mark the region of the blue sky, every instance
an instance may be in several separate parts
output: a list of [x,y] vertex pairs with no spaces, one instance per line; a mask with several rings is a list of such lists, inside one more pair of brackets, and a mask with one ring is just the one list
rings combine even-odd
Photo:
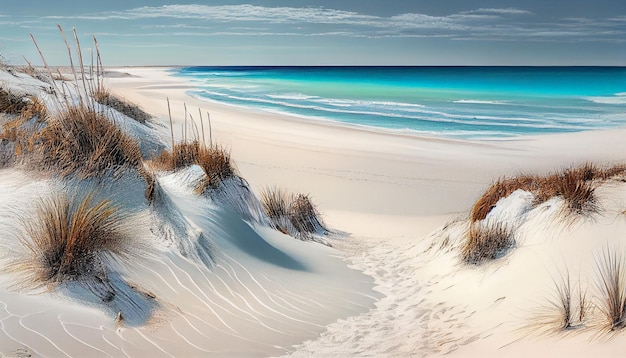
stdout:
[[61,24],[68,33],[75,27],[80,35],[81,44],[87,53],[91,46],[91,36],[95,35],[100,43],[105,65],[626,65],[626,0],[571,0],[567,1],[533,0],[339,0],[293,1],[279,0],[217,1],[151,1],[129,0],[88,1],[62,0],[31,0],[27,2],[9,1],[0,8],[0,53],[11,62],[23,63],[22,55],[36,63],[41,63],[28,34],[34,35],[51,64],[67,64],[66,50],[55,24]]

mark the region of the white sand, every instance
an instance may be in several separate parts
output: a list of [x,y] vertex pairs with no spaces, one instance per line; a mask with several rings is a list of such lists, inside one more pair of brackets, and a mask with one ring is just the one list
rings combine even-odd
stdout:
[[[526,356],[531,352],[573,356],[608,355],[624,348],[625,342],[618,337],[608,342],[594,340],[597,334],[537,335],[529,339],[527,325],[536,320],[535,313],[548,303],[553,291],[552,277],[565,268],[557,264],[562,256],[571,255],[569,269],[574,272],[580,261],[591,262],[604,241],[624,235],[622,219],[616,224],[611,214],[604,224],[588,225],[587,232],[563,230],[559,225],[536,223],[528,226],[536,243],[527,249],[521,249],[507,262],[485,269],[466,268],[454,253],[424,252],[433,239],[439,243],[438,235],[428,236],[434,230],[459,217],[465,218],[473,203],[493,179],[525,172],[546,173],[589,161],[602,165],[626,161],[625,129],[523,138],[503,141],[471,142],[425,138],[319,121],[311,121],[198,100],[185,94],[193,85],[166,75],[162,69],[129,69],[123,70],[138,77],[108,80],[115,91],[162,118],[166,115],[165,97],[169,97],[179,127],[184,101],[192,114],[197,107],[210,111],[215,139],[230,148],[242,173],[255,188],[276,185],[292,190],[312,193],[332,227],[352,234],[353,239],[342,246],[357,268],[374,277],[378,291],[385,295],[370,312],[331,324],[321,337],[298,347],[295,356],[420,356],[454,351],[460,355],[493,356]],[[609,233],[589,241],[594,231]],[[563,242],[572,236],[579,238]]]
[[[155,115],[163,141],[169,141],[166,97],[170,99],[177,139],[183,135],[184,102],[196,121],[199,109],[210,112],[214,141],[230,148],[240,172],[255,191],[270,185],[311,194],[329,225],[352,236],[334,243],[335,249],[294,241],[263,227],[252,228],[235,216],[216,211],[193,199],[177,176],[162,178],[163,186],[186,219],[185,228],[210,234],[222,255],[216,270],[200,269],[169,252],[165,260],[146,263],[144,268],[127,274],[155,293],[169,308],[149,326],[118,331],[101,310],[84,306],[66,307],[52,300],[54,308],[35,311],[24,307],[50,301],[49,297],[21,296],[8,290],[0,293],[5,308],[0,345],[7,354],[27,346],[29,352],[42,355],[146,355],[274,355],[292,353],[296,356],[425,356],[451,352],[459,356],[525,356],[532,354],[559,356],[611,356],[623,351],[626,345],[622,333],[610,339],[593,329],[582,332],[528,334],[545,329],[528,328],[551,296],[554,275],[566,264],[576,282],[583,280],[593,296],[593,264],[599,248],[612,240],[626,240],[626,198],[620,183],[601,187],[602,214],[597,220],[566,227],[555,222],[545,206],[531,213],[521,227],[517,250],[498,262],[478,269],[460,263],[457,252],[462,223],[441,231],[437,230],[457,218],[465,219],[473,203],[493,179],[522,172],[542,173],[588,161],[600,163],[626,162],[625,129],[487,142],[469,142],[427,138],[302,119],[203,101],[186,95],[194,84],[169,76],[163,68],[124,68],[116,70],[130,75],[108,77],[107,85],[115,92]],[[367,277],[347,268],[339,257],[346,257],[351,266],[374,278],[375,293]],[[15,198],[13,187],[0,187],[2,198]],[[304,264],[305,270],[287,270],[292,258]],[[12,182],[18,173],[4,170],[2,179]],[[511,220],[519,218],[520,212],[507,214]],[[444,237],[450,237],[449,244],[440,245]],[[282,257],[284,265],[276,265],[277,257]],[[287,255],[276,256],[275,247]]]

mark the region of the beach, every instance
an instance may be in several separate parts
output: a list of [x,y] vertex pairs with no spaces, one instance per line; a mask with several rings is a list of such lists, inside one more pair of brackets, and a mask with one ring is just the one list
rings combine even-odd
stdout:
[[[62,82],[34,78],[22,72],[0,71],[4,102],[0,186],[4,254],[0,259],[5,268],[0,275],[0,354],[8,356],[265,356],[320,357],[497,356],[524,357],[533,354],[574,357],[613,356],[624,349],[625,308],[611,316],[609,296],[626,305],[625,235],[626,229],[626,128],[476,140],[421,135],[416,133],[304,117],[213,101],[194,94],[198,83],[174,75],[172,67],[108,67],[103,83],[65,80],[63,101],[53,87]],[[113,223],[104,241],[120,239],[115,246],[96,243],[69,256],[66,273],[47,262],[45,236],[39,229],[62,203],[77,200],[65,210],[76,214],[106,208],[94,225]],[[77,135],[81,142],[110,144],[109,137],[122,138],[108,150],[126,159],[94,166],[107,150],[86,146],[40,165],[47,155],[63,151],[61,139],[76,135],[69,124],[51,135],[49,131],[71,120],[78,115],[81,124],[115,125],[106,136],[82,128]],[[182,149],[228,154],[228,176],[218,177],[197,158],[175,166],[175,152]],[[293,220],[296,198],[310,198],[321,218],[308,233]],[[279,189],[302,196],[283,196],[292,202],[277,219],[268,207],[268,192]],[[134,103],[153,117],[144,123],[127,114],[119,103]],[[115,100],[102,105],[88,88],[106,88]],[[15,102],[23,106],[19,115],[13,114]],[[53,235],[64,230],[46,229]]]
[[[527,173],[544,174],[587,162],[614,164],[626,161],[626,145],[623,141],[624,129],[600,130],[568,134],[535,136],[498,141],[468,141],[432,138],[325,122],[317,122],[200,100],[185,94],[194,85],[172,77],[159,68],[124,68],[116,70],[133,76],[109,78],[107,82],[114,92],[136,103],[159,118],[167,118],[167,97],[175,110],[174,129],[181,127],[183,103],[193,115],[199,108],[210,113],[214,141],[229,148],[242,174],[255,189],[276,185],[290,190],[311,193],[330,227],[348,234],[350,240],[338,246],[353,266],[374,277],[376,290],[385,296],[368,312],[331,325],[328,332],[299,348],[302,356],[350,355],[361,356],[420,356],[455,351],[461,356],[476,354],[494,356],[504,352],[511,356],[524,356],[531,352],[542,352],[549,347],[560,355],[583,356],[591,352],[609,352],[622,344],[618,338],[608,343],[581,344],[586,339],[576,335],[559,340],[544,338],[524,340],[517,329],[526,319],[519,318],[533,307],[532,298],[550,295],[550,259],[531,258],[529,262],[544,267],[537,274],[539,284],[530,284],[518,299],[502,299],[534,279],[531,275],[524,275],[526,260],[503,277],[518,280],[518,287],[505,284],[500,292],[492,286],[479,284],[491,270],[477,272],[456,267],[450,258],[435,258],[423,253],[432,233],[457,219],[466,217],[474,202],[495,179]],[[557,229],[546,228],[545,237],[568,236]],[[553,245],[552,239],[546,239],[545,245]]]

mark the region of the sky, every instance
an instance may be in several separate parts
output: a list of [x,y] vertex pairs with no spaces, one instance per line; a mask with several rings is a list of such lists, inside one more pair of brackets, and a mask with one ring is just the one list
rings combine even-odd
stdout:
[[85,57],[89,59],[95,35],[99,43],[104,64],[108,66],[129,65],[577,65],[626,65],[626,0],[310,0],[185,1],[105,0],[93,1],[58,0],[0,1],[0,54],[11,63],[25,63],[23,56],[35,64],[42,63],[29,34],[34,36],[50,65],[68,65],[67,51],[57,25],[61,25],[69,39],[73,41],[72,28],[76,29]]

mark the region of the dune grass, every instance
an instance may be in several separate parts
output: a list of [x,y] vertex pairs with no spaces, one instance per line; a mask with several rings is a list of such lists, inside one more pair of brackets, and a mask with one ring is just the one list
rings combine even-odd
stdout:
[[75,175],[82,178],[99,177],[109,172],[117,173],[121,170],[127,168],[143,168],[141,153],[137,142],[124,133],[112,122],[102,114],[82,105],[68,107],[53,120],[50,120],[47,126],[40,131],[39,136],[40,143],[37,148],[38,154],[43,165],[57,169],[64,176]]
[[60,194],[47,199],[43,199],[38,203],[35,217],[26,223],[25,236],[20,238],[21,243],[28,249],[32,259],[23,264],[33,284],[38,285],[56,284],[95,275],[103,275],[106,256],[109,255],[126,260],[131,254],[128,235],[126,234],[125,219],[127,215],[108,201],[95,201],[93,192],[83,197]]
[[598,291],[598,305],[605,318],[607,328],[612,331],[623,329],[626,325],[626,267],[624,264],[624,257],[616,252],[605,249],[601,257],[597,258],[596,262],[598,273],[596,284]]
[[277,219],[281,217],[287,217],[288,206],[291,201],[291,196],[287,192],[280,188],[275,187],[273,188],[268,188],[261,191],[261,201],[264,209],[267,215],[271,219]]
[[26,103],[23,96],[19,96],[5,89],[0,87],[0,113],[15,114],[19,114],[26,107]]
[[[573,294],[569,272],[567,271],[563,274],[561,274],[558,280],[554,278],[553,279],[555,291],[555,298],[552,302],[552,304],[558,311],[558,317],[557,321],[559,330],[564,330],[571,329],[574,325],[575,314],[573,304]],[[581,298],[583,303],[579,312],[579,318],[581,322],[584,317],[584,299],[581,294]]]
[[153,117],[144,111],[137,105],[126,101],[112,94],[105,88],[100,87],[92,92],[92,97],[96,102],[114,109],[130,118],[131,118],[142,124],[145,124]]
[[464,262],[477,265],[481,263],[502,257],[505,253],[515,245],[513,234],[509,228],[502,223],[485,223],[481,222],[471,224],[464,244],[461,248],[461,255]]
[[562,197],[570,211],[577,214],[587,214],[598,210],[595,195],[596,181],[602,181],[624,173],[626,166],[615,166],[603,169],[589,163],[580,166],[569,168],[561,172],[542,177],[534,175],[522,175],[510,178],[501,179],[492,184],[475,203],[470,212],[470,221],[475,222],[485,219],[487,215],[495,206],[499,200],[508,196],[516,190],[522,190],[530,192],[536,197],[535,204],[540,204],[556,196]]
[[152,160],[152,164],[158,169],[163,170],[176,170],[187,167],[191,165],[197,165],[201,167],[205,173],[206,177],[198,188],[198,192],[203,193],[207,190],[218,188],[223,181],[236,176],[237,174],[231,159],[230,152],[224,148],[218,145],[206,146],[196,141],[190,142],[183,142],[175,144],[172,151],[163,150],[157,157]]
[[288,215],[291,222],[299,233],[310,234],[316,233],[320,230],[325,230],[318,211],[308,195],[298,194],[292,201],[288,209]]
[[261,191],[261,202],[266,214],[270,219],[276,229],[286,234],[290,234],[290,229],[296,231],[291,233],[305,237],[309,237],[314,234],[327,231],[318,211],[308,195],[300,194],[295,195],[287,192],[279,188],[275,187]]

